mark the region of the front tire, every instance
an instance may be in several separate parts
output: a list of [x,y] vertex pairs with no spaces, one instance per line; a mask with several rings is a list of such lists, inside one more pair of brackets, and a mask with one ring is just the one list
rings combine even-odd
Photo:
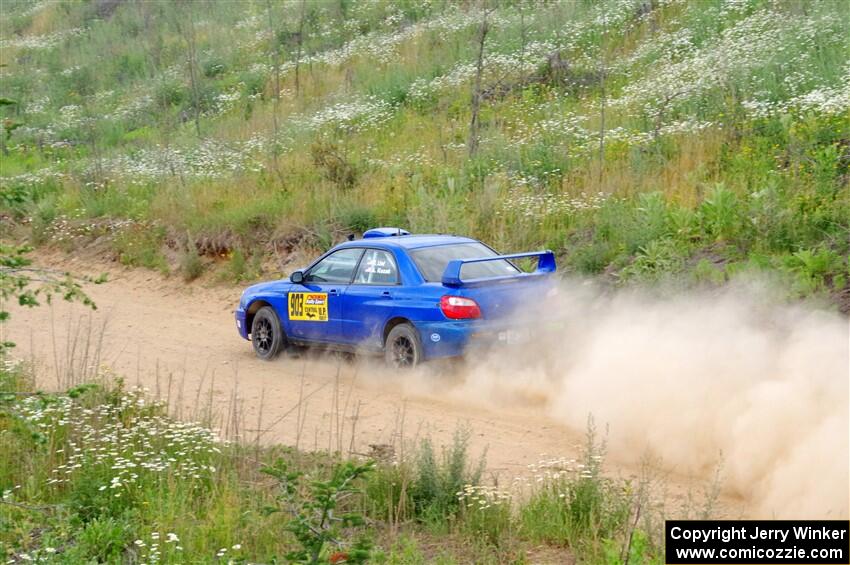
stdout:
[[267,361],[274,359],[280,352],[283,348],[286,342],[286,338],[284,334],[278,317],[274,310],[268,306],[264,306],[258,310],[253,319],[251,329],[251,340],[256,356],[261,359]]
[[409,369],[417,366],[423,359],[423,350],[420,338],[416,329],[411,324],[403,323],[393,327],[387,338],[385,346],[385,359],[388,366],[397,369]]

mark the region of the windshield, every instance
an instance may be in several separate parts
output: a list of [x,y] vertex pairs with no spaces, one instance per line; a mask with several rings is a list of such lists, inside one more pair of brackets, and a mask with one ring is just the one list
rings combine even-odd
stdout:
[[[449,261],[460,259],[471,259],[498,256],[496,252],[481,243],[464,243],[424,248],[410,252],[413,260],[424,279],[429,282],[440,282]],[[497,260],[480,263],[473,263],[464,265],[461,274],[463,278],[472,279],[514,275],[521,272],[507,260]]]

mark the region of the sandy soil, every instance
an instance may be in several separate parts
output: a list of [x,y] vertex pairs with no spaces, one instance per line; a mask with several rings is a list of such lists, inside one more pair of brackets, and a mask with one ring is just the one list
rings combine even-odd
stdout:
[[[201,283],[185,284],[177,277],[165,278],[150,271],[126,269],[112,264],[79,263],[62,256],[40,255],[38,264],[75,272],[109,272],[109,283],[85,287],[99,308],[95,312],[57,300],[52,307],[13,310],[6,337],[18,343],[17,356],[30,357],[43,368],[44,387],[56,388],[72,373],[78,375],[96,364],[107,366],[116,374],[124,376],[128,384],[139,383],[179,407],[183,418],[200,418],[213,411],[224,433],[305,447],[369,453],[373,445],[392,445],[399,450],[402,437],[409,441],[428,435],[438,443],[448,443],[459,426],[469,427],[473,454],[486,453],[488,470],[505,482],[529,472],[527,466],[545,457],[577,457],[585,430],[572,429],[545,416],[544,398],[521,394],[495,403],[492,398],[480,398],[460,382],[464,378],[445,369],[413,376],[387,374],[375,361],[346,359],[328,354],[311,354],[265,362],[255,359],[250,343],[238,337],[232,314],[241,289]],[[703,488],[709,477],[686,477],[666,468],[668,486],[674,498]],[[636,475],[638,462],[610,452],[607,467],[618,475]],[[726,516],[735,517],[747,513],[748,501],[728,493],[720,500]]]

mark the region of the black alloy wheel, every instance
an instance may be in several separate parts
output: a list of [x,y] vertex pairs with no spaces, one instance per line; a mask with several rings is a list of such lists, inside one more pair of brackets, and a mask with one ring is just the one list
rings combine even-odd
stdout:
[[422,346],[418,333],[414,327],[407,323],[403,323],[394,327],[388,335],[385,347],[385,356],[386,362],[390,367],[398,369],[409,369],[418,365],[422,360]]
[[275,358],[283,348],[286,342],[280,322],[274,310],[270,306],[261,307],[254,316],[251,328],[251,339],[255,353],[259,359],[270,360]]

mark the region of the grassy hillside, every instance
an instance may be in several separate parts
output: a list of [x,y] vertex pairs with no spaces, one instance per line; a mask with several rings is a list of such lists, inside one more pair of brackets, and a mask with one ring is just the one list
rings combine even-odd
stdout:
[[482,238],[507,252],[547,246],[558,252],[564,270],[604,276],[619,283],[673,280],[717,285],[740,271],[767,270],[781,275],[793,295],[828,293],[846,306],[850,215],[850,14],[841,0],[772,2],[757,0],[630,0],[538,2],[332,1],[151,3],[116,0],[64,3],[7,0],[2,7],[0,50],[4,125],[0,211],[7,236],[108,250],[125,263],[181,271],[189,279],[212,267],[238,279],[259,276],[265,259],[298,248],[322,248],[352,232],[376,225],[399,225],[418,232],[458,232]]

